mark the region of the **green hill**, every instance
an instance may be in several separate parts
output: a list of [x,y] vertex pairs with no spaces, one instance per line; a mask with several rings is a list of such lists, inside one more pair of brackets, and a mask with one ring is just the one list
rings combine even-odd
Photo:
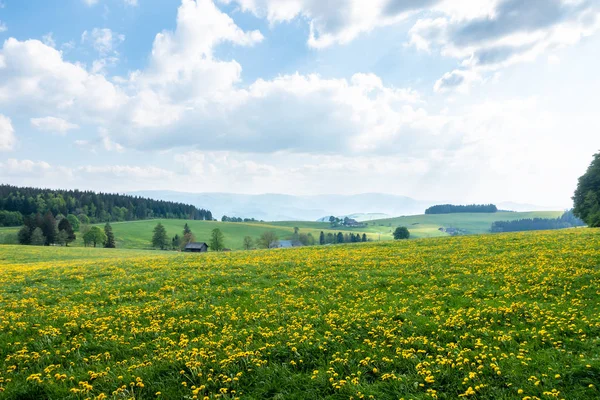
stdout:
[[[348,228],[342,227],[334,228],[335,231],[343,231],[364,232],[375,240],[381,235],[381,240],[388,240],[392,238],[392,234],[397,226],[407,226],[413,238],[441,237],[449,235],[438,228],[452,228],[460,230],[464,234],[479,234],[488,233],[494,221],[506,221],[533,218],[556,218],[562,215],[564,211],[543,211],[541,212],[507,212],[485,213],[465,213],[422,215],[405,216],[368,221],[366,227],[358,228]],[[296,226],[301,228],[319,230],[330,229],[330,224],[326,222],[309,222],[288,221],[270,223],[277,226]]]
[[[182,233],[184,224],[188,223],[198,241],[209,241],[211,232],[215,228],[219,228],[225,235],[226,247],[236,250],[242,249],[243,238],[248,235],[255,239],[267,230],[274,231],[280,239],[290,239],[293,233],[293,227],[299,227],[301,233],[311,233],[317,241],[321,231],[328,233],[343,232],[366,233],[370,240],[391,240],[394,229],[399,226],[407,226],[413,238],[441,237],[449,234],[439,229],[455,228],[462,234],[480,234],[489,232],[492,222],[530,218],[556,218],[562,215],[561,211],[549,212],[500,212],[487,214],[483,213],[469,213],[426,215],[418,215],[368,221],[366,227],[349,228],[341,227],[331,228],[328,222],[299,221],[240,223],[164,219],[135,221],[112,223],[118,247],[133,249],[150,249],[153,228],[159,221],[165,226],[169,237]],[[17,228],[0,228],[0,243],[16,244]],[[82,247],[83,243],[80,237],[73,245]]]

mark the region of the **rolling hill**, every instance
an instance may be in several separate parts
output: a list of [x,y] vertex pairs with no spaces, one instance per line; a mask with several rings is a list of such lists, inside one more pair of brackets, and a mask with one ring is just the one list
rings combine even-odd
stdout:
[[[248,235],[255,239],[267,230],[275,232],[280,239],[289,239],[293,233],[293,227],[299,227],[301,233],[310,233],[318,240],[320,232],[331,233],[343,232],[366,233],[370,240],[391,240],[393,232],[397,226],[405,226],[411,231],[411,238],[443,237],[449,235],[442,229],[455,228],[462,234],[481,234],[489,232],[492,222],[497,221],[506,221],[529,218],[558,218],[563,211],[538,211],[536,212],[500,212],[488,214],[482,213],[469,213],[407,216],[367,221],[365,227],[350,228],[342,227],[331,228],[329,222],[293,221],[257,222],[253,223],[238,223],[207,221],[176,220],[172,219],[135,221],[112,223],[118,247],[133,249],[149,249],[153,228],[160,221],[165,227],[169,236],[182,235],[184,223],[188,223],[198,241],[209,241],[212,229],[219,228],[224,233],[226,240],[226,247],[236,250],[242,249],[243,238]],[[18,228],[0,228],[0,243],[15,244]],[[83,246],[82,240],[79,236],[74,246]]]

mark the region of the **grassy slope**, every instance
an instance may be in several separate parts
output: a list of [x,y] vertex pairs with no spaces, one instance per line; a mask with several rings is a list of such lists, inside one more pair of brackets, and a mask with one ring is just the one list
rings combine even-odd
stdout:
[[[492,222],[532,218],[556,218],[562,215],[563,211],[551,211],[547,212],[502,212],[486,214],[482,213],[470,213],[427,215],[418,215],[393,218],[369,221],[367,228],[339,228],[345,230],[365,232],[375,238],[380,234],[382,239],[391,239],[393,231],[397,226],[407,226],[411,233],[411,237],[416,238],[436,237],[447,236],[447,234],[439,231],[439,227],[464,229],[470,234],[479,234],[489,232]],[[329,223],[313,222],[295,222],[291,221],[272,223],[281,226],[297,226],[301,228],[323,229],[329,227]]]
[[[381,234],[381,240],[390,240],[394,229],[399,226],[407,226],[413,238],[439,237],[448,235],[437,228],[458,228],[466,231],[471,234],[478,234],[488,232],[493,221],[529,218],[555,218],[561,215],[561,211],[551,212],[502,212],[491,214],[471,213],[409,216],[387,219],[369,221],[367,228],[330,228],[330,224],[325,222],[295,221],[256,223],[233,223],[175,220],[159,220],[166,228],[169,238],[177,234],[181,236],[184,224],[189,224],[198,241],[209,241],[212,229],[217,228],[222,230],[226,239],[226,246],[235,250],[242,249],[243,237],[250,236],[257,239],[265,230],[271,230],[277,233],[280,239],[289,239],[293,231],[293,227],[299,227],[302,233],[312,233],[317,240],[320,231],[328,232],[349,231],[357,233],[366,233],[370,239],[377,240]],[[152,235],[152,231],[158,220],[148,220],[117,223],[112,223],[118,247],[136,249],[149,249]],[[0,243],[15,244],[17,228],[0,228]],[[74,246],[83,246],[82,241],[80,237]]]
[[321,229],[299,223],[286,225],[271,223],[230,223],[206,221],[164,220],[148,220],[146,221],[125,222],[112,224],[118,247],[138,249],[149,248],[153,229],[159,221],[164,225],[170,238],[176,234],[182,235],[184,223],[188,223],[197,240],[209,243],[211,232],[214,228],[219,228],[224,234],[226,247],[236,250],[243,249],[243,237],[248,236],[256,239],[265,231],[274,231],[281,240],[289,239],[293,233],[293,226],[300,226],[300,233],[312,233],[317,241]]
[[600,281],[600,230],[579,229],[307,248],[203,255],[166,252],[140,252],[148,257],[127,258],[136,252],[99,249],[0,246],[0,326],[0,399],[90,398],[120,390],[113,398],[154,399],[192,398],[196,387],[198,397],[214,398],[222,389],[246,399],[280,398],[289,399],[407,398],[414,399],[456,399],[465,392],[475,399],[556,398],[546,394],[554,390],[567,399],[597,399],[600,374],[598,347],[600,304],[597,300]]

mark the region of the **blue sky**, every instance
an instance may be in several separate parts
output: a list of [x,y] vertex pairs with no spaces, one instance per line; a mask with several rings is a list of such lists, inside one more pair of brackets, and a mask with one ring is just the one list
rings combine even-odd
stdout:
[[383,192],[424,199],[469,202],[513,201],[568,208],[576,181],[600,146],[596,108],[598,92],[600,5],[597,0],[489,0],[456,1],[344,0],[325,2],[314,0],[81,0],[55,1],[1,0],[0,17],[0,181],[13,184],[118,191],[161,189],[201,192],[284,193],[305,194]]

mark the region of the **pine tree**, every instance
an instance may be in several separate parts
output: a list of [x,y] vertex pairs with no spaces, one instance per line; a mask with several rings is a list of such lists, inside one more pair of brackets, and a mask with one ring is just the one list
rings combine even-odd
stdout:
[[320,245],[324,245],[325,243],[325,235],[323,231],[321,231],[320,234],[319,239],[319,243]]
[[172,239],[172,250],[175,250],[179,248],[181,244],[181,239],[177,233]]
[[167,245],[167,239],[168,241],[166,229],[164,227],[161,223],[158,223],[154,229],[153,231],[152,246],[156,248],[161,248],[159,249],[164,250]]
[[111,225],[107,222],[104,228],[104,232],[106,236],[106,240],[104,243],[104,247],[107,248],[116,248],[116,244],[113,231]]
[[189,234],[193,233],[192,232],[191,229],[190,229],[188,224],[186,223],[184,226],[184,232],[183,230],[184,235]]
[[363,233],[362,238],[362,242],[367,242],[367,238],[366,234]]

